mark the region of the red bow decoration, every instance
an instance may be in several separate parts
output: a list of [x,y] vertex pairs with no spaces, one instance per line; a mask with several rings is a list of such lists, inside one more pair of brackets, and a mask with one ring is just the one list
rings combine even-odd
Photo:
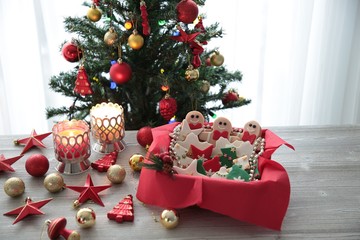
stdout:
[[150,29],[148,19],[147,7],[146,6],[145,1],[141,0],[143,1],[140,1],[140,7],[142,20],[143,34],[145,36],[149,36],[150,34]]
[[196,42],[196,37],[201,33],[199,32],[194,33],[190,34],[187,34],[179,25],[177,28],[180,32],[180,36],[171,36],[170,38],[176,41],[187,43],[188,43],[191,49],[193,55],[192,66],[193,64],[194,68],[198,68],[201,64],[201,61],[199,56],[204,50],[201,44],[197,41]]
[[251,134],[251,136],[248,131],[244,131],[242,138],[243,141],[249,141],[252,145],[256,139],[256,135],[255,134]]
[[227,131],[223,131],[221,132],[217,130],[214,130],[213,133],[213,139],[216,140],[217,140],[221,137],[228,138],[229,134]]
[[200,123],[195,124],[189,123],[189,126],[191,130],[196,129],[198,129],[202,127],[202,124]]

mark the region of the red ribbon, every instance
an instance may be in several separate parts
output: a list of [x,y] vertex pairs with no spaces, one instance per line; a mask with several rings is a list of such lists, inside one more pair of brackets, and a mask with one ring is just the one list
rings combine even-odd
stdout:
[[190,123],[189,126],[191,130],[196,129],[198,129],[202,127],[202,124],[200,123],[194,124]]
[[242,138],[243,141],[249,141],[252,145],[256,139],[256,135],[255,134],[251,134],[251,136],[248,131],[244,131]]

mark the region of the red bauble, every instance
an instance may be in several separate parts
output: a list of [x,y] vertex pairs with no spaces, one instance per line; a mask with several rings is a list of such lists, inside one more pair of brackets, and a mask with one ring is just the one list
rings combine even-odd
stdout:
[[47,158],[44,155],[40,154],[33,154],[26,160],[25,167],[26,171],[32,176],[36,177],[40,177],[44,175],[45,175],[49,168],[49,162]]
[[161,116],[167,121],[168,121],[173,117],[177,110],[177,103],[175,99],[170,97],[171,96],[167,95],[159,102],[159,107]]
[[223,98],[222,99],[222,103],[225,105],[231,102],[235,102],[239,100],[240,99],[239,95],[236,91],[232,90],[230,90],[226,93],[225,93]]
[[198,7],[194,1],[190,0],[182,0],[182,1],[178,3],[176,7],[178,20],[186,24],[193,23],[196,18],[197,18],[198,14]]
[[152,129],[151,127],[147,126],[140,128],[139,131],[137,133],[137,140],[140,145],[144,147],[150,146],[153,140]]
[[69,42],[64,44],[62,49],[62,53],[65,59],[70,62],[75,62],[79,61],[79,60],[82,56],[82,52],[80,48],[73,42]]
[[205,62],[206,64],[206,66],[212,66],[210,59],[211,58],[207,58]]
[[110,69],[110,77],[115,83],[119,84],[123,84],[127,82],[131,79],[132,74],[132,70],[129,64],[122,62],[121,63],[117,62],[118,63],[113,64]]

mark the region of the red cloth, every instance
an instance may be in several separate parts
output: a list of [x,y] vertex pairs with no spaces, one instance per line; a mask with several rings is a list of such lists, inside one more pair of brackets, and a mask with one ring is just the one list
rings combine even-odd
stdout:
[[[264,153],[259,159],[259,170],[261,174],[261,180],[250,182],[243,182],[221,179],[206,178],[194,176],[180,175],[175,175],[171,176],[162,172],[143,168],[140,177],[136,197],[145,204],[156,205],[163,208],[184,208],[195,205],[243,221],[279,231],[288,207],[290,195],[290,182],[286,171],[280,164],[270,159],[273,152],[279,147],[284,144],[292,149],[294,148],[269,130],[263,130],[263,136],[266,142]],[[169,135],[178,123],[173,123],[152,129],[154,140],[147,153],[158,153],[168,148],[171,139]],[[225,201],[228,204],[218,204]]]

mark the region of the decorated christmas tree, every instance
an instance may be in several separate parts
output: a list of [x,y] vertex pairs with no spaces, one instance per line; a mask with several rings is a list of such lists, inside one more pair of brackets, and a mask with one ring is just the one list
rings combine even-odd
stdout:
[[182,120],[189,111],[194,110],[200,111],[208,118],[213,115],[216,110],[237,107],[248,104],[250,100],[240,97],[234,89],[229,89],[229,83],[241,81],[242,75],[239,71],[229,72],[223,65],[224,57],[221,53],[221,49],[207,49],[207,43],[214,38],[222,37],[223,32],[218,23],[206,23],[206,15],[199,12],[199,6],[205,5],[205,0],[134,0],[95,0],[83,3],[90,8],[82,17],[67,17],[64,22],[66,31],[77,37],[64,41],[61,47],[62,54],[67,61],[74,62],[74,69],[52,77],[50,83],[51,89],[75,100],[71,107],[47,108],[47,118],[59,115],[66,115],[70,118],[83,119],[87,117],[92,106],[98,103],[111,101],[120,105],[124,108],[125,115],[126,129],[138,129],[146,125],[157,126],[166,123],[175,116],[177,120]]

